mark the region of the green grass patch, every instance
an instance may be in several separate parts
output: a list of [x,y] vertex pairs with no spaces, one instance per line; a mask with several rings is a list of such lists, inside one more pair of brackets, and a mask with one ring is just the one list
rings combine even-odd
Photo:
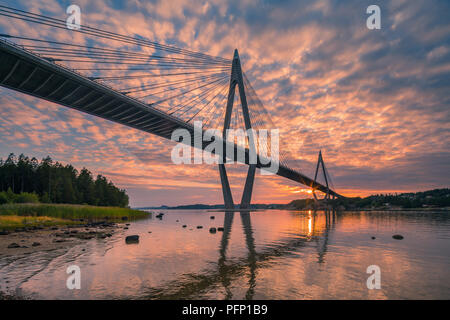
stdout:
[[126,217],[131,220],[147,217],[150,213],[142,211],[127,208],[113,207],[101,207],[85,205],[53,204],[31,204],[6,204],[0,205],[0,216],[11,216],[34,217],[47,217],[70,220],[77,219],[82,219],[99,220],[103,219],[120,220],[124,217]]
[[37,226],[49,226],[64,225],[68,225],[73,224],[73,221],[64,219],[47,217],[22,216],[12,215],[6,215],[4,216],[0,216],[0,229],[6,229],[4,230],[10,229],[30,227]]

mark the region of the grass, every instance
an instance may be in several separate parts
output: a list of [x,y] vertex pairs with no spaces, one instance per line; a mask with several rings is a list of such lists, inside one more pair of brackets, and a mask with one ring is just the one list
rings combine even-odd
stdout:
[[66,225],[73,224],[73,221],[64,219],[47,217],[20,216],[14,215],[9,215],[7,216],[0,216],[0,228],[5,229],[11,229],[28,227],[37,226],[45,226]]
[[74,224],[74,220],[80,219],[99,220],[103,219],[120,220],[126,216],[129,220],[147,217],[149,213],[137,210],[127,208],[111,207],[101,207],[85,205],[53,204],[5,204],[0,206],[0,228],[11,228],[38,225]]

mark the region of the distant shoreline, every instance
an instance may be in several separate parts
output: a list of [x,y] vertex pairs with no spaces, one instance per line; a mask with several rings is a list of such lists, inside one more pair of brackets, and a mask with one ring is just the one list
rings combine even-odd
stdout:
[[[237,208],[233,210],[227,210],[224,208],[217,209],[209,208],[179,208],[175,207],[157,208],[153,207],[151,208],[133,208],[131,209],[144,211],[149,210],[187,210],[185,211],[192,210],[208,210],[208,212],[220,212],[233,211],[237,212],[242,211],[252,211],[275,210],[300,211],[309,211],[314,209],[307,209],[285,208],[255,208],[251,209],[241,210]],[[416,208],[362,208],[344,209],[339,211],[387,211],[385,212],[394,211],[450,211],[450,207],[425,208]],[[324,208],[319,208],[315,210],[324,210]]]
[[[294,200],[286,204],[251,204],[250,210],[266,210],[270,209],[285,210],[308,210],[321,209],[333,207],[340,210],[375,211],[421,210],[443,210],[445,211],[450,209],[450,188],[443,188],[413,193],[389,194],[384,194],[372,195],[364,198],[358,197],[345,197],[327,200],[321,199],[316,200],[312,198]],[[137,210],[217,210],[224,211],[226,207],[222,204],[209,205],[205,204],[188,205],[168,206],[164,205],[157,207],[146,207],[134,208]],[[239,211],[239,207],[235,207],[234,211]]]

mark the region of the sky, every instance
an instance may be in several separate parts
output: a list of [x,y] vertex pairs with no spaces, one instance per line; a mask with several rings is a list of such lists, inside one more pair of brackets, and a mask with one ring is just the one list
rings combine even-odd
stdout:
[[[450,39],[450,1],[327,0],[323,1],[197,0],[163,1],[0,1],[1,4],[66,20],[66,8],[71,4],[80,5],[83,24],[128,35],[139,35],[155,41],[231,59],[234,48],[239,50],[242,67],[282,134],[281,139],[289,142],[289,156],[298,161],[300,171],[312,177],[320,149],[337,191],[345,196],[364,196],[377,193],[410,192],[450,186]],[[103,174],[129,193],[131,206],[175,205],[201,203],[214,204],[223,202],[218,169],[213,165],[176,165],[171,162],[170,153],[175,143],[127,127],[0,87],[0,158],[6,158],[10,152],[43,158],[48,155],[63,163],[71,163],[77,168],[87,167],[95,174]],[[286,203],[294,199],[310,197],[305,187],[277,176],[263,176],[257,173],[252,203]],[[228,171],[235,202],[240,198],[247,169],[240,165],[230,165]],[[0,32],[39,36],[39,31],[0,16]],[[381,10],[381,30],[369,30],[366,26],[367,6],[377,4]],[[145,160],[135,156],[135,150],[146,150]]]

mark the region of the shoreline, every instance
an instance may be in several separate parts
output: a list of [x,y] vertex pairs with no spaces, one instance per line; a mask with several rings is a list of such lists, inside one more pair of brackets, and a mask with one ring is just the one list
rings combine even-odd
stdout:
[[152,212],[130,209],[132,208],[110,207],[66,204],[48,204],[38,203],[36,204],[26,203],[24,204],[6,204],[0,205],[0,234],[11,231],[24,231],[40,229],[51,227],[57,227],[83,225],[87,220],[88,222],[105,220],[111,222],[120,222],[142,218],[152,215]]
[[[77,246],[84,246],[90,241],[109,241],[113,236],[114,238],[123,236],[123,231],[127,230],[130,224],[127,220],[122,223],[118,223],[110,221],[104,221],[94,222],[90,221],[85,224],[69,225],[48,227],[22,231],[17,232],[15,231],[0,235],[0,259],[5,261],[9,264],[13,262],[35,254],[54,254],[51,252],[68,252],[73,248]],[[13,284],[6,281],[0,284],[0,300],[30,300],[26,296],[22,296],[16,292]],[[82,251],[86,251],[83,247]]]
[[[186,209],[174,208],[154,208],[150,209],[140,208],[132,208],[135,210],[139,210],[149,212],[145,210],[160,210],[175,211],[173,210],[182,211],[205,210],[209,212],[223,212],[232,211],[237,212],[241,211],[252,212],[257,211],[276,210],[299,211],[305,211],[314,210],[313,208],[309,209],[305,208],[301,209],[293,208],[266,208],[244,209],[242,210],[238,208],[229,210],[224,209],[206,208],[190,208]],[[336,211],[350,212],[361,211],[383,211],[387,212],[396,211],[450,211],[450,207],[439,207],[437,208],[383,208],[363,208],[341,209],[335,208]],[[319,211],[326,210],[326,208],[318,208],[315,210]],[[333,208],[328,208],[329,210]]]
[[31,254],[40,251],[47,251],[72,247],[85,241],[93,239],[103,240],[109,238],[114,234],[127,227],[126,224],[120,224],[112,222],[103,221],[99,222],[93,222],[82,225],[74,225],[62,226],[30,230],[7,232],[0,235],[0,257],[14,256],[20,254]]
[[[6,235],[0,235],[0,259],[5,259],[15,261],[27,256],[47,252],[60,251],[67,252],[78,245],[82,245],[90,240],[103,241],[107,241],[114,235],[120,234],[126,228],[128,223],[119,224],[105,221],[79,226],[67,226],[55,227],[17,232],[12,232]],[[0,300],[28,300],[27,296],[21,296],[16,293],[14,287],[8,286],[9,282],[5,282],[0,288]],[[13,243],[18,246],[10,247]]]

